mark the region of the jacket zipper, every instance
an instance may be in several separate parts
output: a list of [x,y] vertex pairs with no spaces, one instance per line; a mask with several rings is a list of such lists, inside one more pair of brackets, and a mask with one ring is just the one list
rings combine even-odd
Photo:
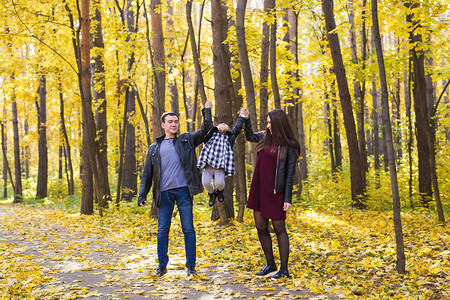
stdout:
[[276,166],[275,181],[274,190],[274,194],[276,194],[277,176],[278,174],[278,162],[279,164],[280,154],[281,148],[279,145],[278,147],[277,161]]

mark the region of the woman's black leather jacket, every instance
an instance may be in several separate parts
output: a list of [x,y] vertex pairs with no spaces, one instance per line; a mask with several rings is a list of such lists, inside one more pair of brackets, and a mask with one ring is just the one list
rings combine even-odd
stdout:
[[[275,186],[274,193],[284,193],[284,202],[288,203],[292,203],[292,198],[293,180],[295,172],[297,160],[297,155],[293,147],[287,146],[278,146],[278,152],[277,165],[275,177]],[[245,122],[244,130],[247,141],[254,142],[259,142],[264,136],[264,132],[254,133],[251,127],[251,123],[248,117]]]

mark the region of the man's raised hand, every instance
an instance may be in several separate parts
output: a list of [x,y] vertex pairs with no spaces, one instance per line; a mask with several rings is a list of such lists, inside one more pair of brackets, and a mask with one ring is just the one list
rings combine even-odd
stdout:
[[213,103],[211,101],[207,100],[205,103],[205,108],[212,108],[213,107]]

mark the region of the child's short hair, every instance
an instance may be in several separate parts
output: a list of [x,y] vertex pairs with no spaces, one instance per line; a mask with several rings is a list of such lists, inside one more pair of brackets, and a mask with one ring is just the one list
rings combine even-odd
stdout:
[[217,126],[219,133],[224,133],[230,130],[230,128],[227,124],[223,123],[222,123],[218,125]]

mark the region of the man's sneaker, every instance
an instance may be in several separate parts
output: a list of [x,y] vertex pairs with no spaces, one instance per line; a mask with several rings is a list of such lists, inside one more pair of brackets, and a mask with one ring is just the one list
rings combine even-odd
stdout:
[[209,206],[211,207],[215,204],[215,200],[216,194],[215,192],[213,193],[208,193],[209,197]]
[[156,273],[156,276],[160,277],[167,273],[167,268],[164,266],[158,266]]
[[225,191],[221,190],[222,191],[217,190],[217,196],[218,200],[220,203],[224,202],[224,196],[223,192]]
[[189,276],[193,276],[197,275],[197,273],[195,269],[196,268],[192,266],[188,266],[187,269],[187,275]]

